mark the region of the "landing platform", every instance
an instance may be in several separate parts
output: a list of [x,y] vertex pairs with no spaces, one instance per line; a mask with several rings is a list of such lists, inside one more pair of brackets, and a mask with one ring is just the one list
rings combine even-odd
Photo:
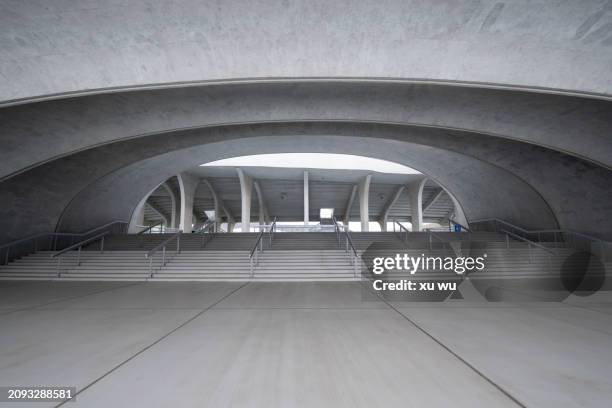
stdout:
[[332,283],[296,282],[274,283],[240,283],[0,282],[0,384],[42,385],[46,384],[73,385],[78,388],[77,402],[65,405],[73,407],[351,407],[360,406],[497,407],[510,406],[606,407],[612,397],[612,301],[600,296],[596,303],[572,300],[561,303],[384,303],[355,282]]

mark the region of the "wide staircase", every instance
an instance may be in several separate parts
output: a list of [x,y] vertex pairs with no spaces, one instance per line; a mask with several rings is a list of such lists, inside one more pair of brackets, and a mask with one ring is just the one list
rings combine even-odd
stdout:
[[[161,250],[147,260],[145,254],[172,236],[172,234],[112,235],[105,238],[104,252],[100,252],[100,242],[95,242],[83,248],[80,254],[76,251],[65,252],[59,259],[51,257],[57,252],[39,251],[0,267],[0,279],[135,280],[356,280],[368,273],[363,261],[352,262],[347,241],[332,232],[280,232],[273,235],[265,234],[262,239],[263,250],[253,262],[249,256],[258,235],[254,233],[217,234],[213,236],[206,234],[182,234],[180,240],[180,252],[176,252],[176,241],[168,244],[164,257]],[[509,239],[506,235],[493,232],[455,233],[447,232],[426,233],[411,233],[405,236],[392,232],[350,233],[357,255],[365,261],[372,256],[394,256],[397,252],[415,257],[425,255],[431,257],[483,256],[486,252],[486,270],[473,277],[512,279],[519,277],[534,278],[558,276],[563,266],[568,267],[568,257],[575,251],[558,243],[539,243],[547,249],[534,247],[525,242]],[[385,278],[425,278],[450,277],[447,271],[426,270],[411,275],[403,271],[389,271]]]

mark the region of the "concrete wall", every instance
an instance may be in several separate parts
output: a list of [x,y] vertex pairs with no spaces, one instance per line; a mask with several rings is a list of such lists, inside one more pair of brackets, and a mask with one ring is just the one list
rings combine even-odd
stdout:
[[0,4],[0,100],[12,100],[43,95],[130,86],[143,86],[181,82],[225,80],[233,78],[318,77],[412,78],[514,85],[610,94],[612,87],[609,25],[612,19],[610,2],[604,0],[496,1],[449,0],[432,2],[416,0],[296,0],[195,0],[142,2],[129,0],[89,0],[85,3],[60,0],[30,1],[12,0]]

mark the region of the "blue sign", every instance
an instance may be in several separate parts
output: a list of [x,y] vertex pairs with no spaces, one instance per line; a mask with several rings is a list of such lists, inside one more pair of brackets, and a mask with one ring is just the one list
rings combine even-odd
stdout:
[[455,224],[454,227],[454,232],[461,232],[461,225]]

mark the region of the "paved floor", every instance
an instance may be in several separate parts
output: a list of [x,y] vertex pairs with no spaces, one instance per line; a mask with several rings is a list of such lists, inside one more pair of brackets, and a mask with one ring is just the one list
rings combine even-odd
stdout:
[[[607,407],[612,398],[612,303],[601,297],[592,304],[582,301],[559,303],[482,303],[459,301],[442,303],[382,302],[358,283],[83,283],[10,282],[0,284],[0,385],[55,385],[76,386],[79,392],[76,402],[66,403],[65,407],[496,407],[501,406],[552,407]],[[0,406],[43,407],[57,404],[0,404]]]

